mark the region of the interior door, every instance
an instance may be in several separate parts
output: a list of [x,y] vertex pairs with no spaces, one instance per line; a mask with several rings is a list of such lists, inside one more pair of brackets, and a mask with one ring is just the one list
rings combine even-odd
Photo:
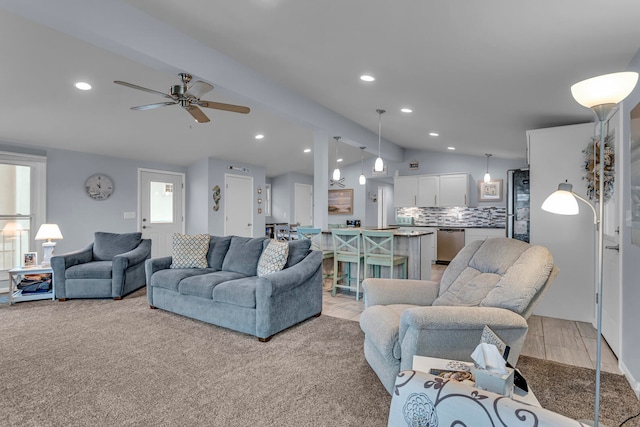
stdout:
[[225,179],[224,212],[225,216],[224,231],[224,235],[234,235],[246,237],[253,237],[253,178],[248,176],[225,174]]
[[172,237],[174,233],[184,233],[184,218],[183,214],[184,204],[184,175],[169,172],[145,170],[139,170],[139,196],[140,214],[139,229],[142,233],[143,238],[152,240],[152,258],[172,255]]
[[[606,340],[613,352],[619,357],[621,350],[621,295],[619,241],[619,234],[620,208],[621,198],[618,193],[620,188],[615,186],[611,198],[604,206],[603,230],[604,234],[603,273],[602,318],[602,335]],[[619,152],[620,146],[618,127],[620,114],[616,112],[609,120],[607,134],[611,136],[615,152]],[[615,167],[614,171],[615,175],[614,182],[619,182],[619,168]]]
[[309,226],[313,226],[313,193],[311,185],[295,183],[294,188],[295,203],[294,208],[294,223],[298,225]]

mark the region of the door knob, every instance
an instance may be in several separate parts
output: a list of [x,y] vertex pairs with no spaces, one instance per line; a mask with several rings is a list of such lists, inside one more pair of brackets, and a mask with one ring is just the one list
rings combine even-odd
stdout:
[[618,244],[614,246],[605,246],[605,249],[609,249],[619,251],[619,244]]
[[142,229],[146,229],[147,227],[148,226],[144,225],[143,224]]

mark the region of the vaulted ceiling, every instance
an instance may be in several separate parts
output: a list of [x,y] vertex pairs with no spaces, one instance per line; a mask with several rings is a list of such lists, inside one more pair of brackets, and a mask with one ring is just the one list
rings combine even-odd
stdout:
[[[3,0],[0,4],[0,75],[3,101],[0,105],[0,141],[46,146],[185,166],[206,156],[265,166],[269,177],[288,172],[312,173],[314,153],[304,154],[303,148],[314,148],[314,135],[341,136],[340,154],[346,164],[360,161],[360,146],[366,146],[367,157],[378,154],[378,116],[375,109],[386,109],[382,118],[383,156],[400,161],[404,148],[443,151],[455,146],[455,153],[483,156],[486,152],[505,159],[525,157],[525,130],[593,120],[590,112],[573,101],[569,88],[573,83],[592,76],[625,69],[640,46],[640,1],[614,0],[605,3],[587,0],[516,2],[508,0],[396,1],[348,0],[245,0],[241,1],[173,0],[57,0]],[[118,79],[163,92],[179,81],[177,73],[186,71],[216,87],[202,99],[250,106],[248,115],[205,109],[211,123],[199,124],[177,106],[134,112],[128,107],[165,101],[159,96],[112,84]],[[72,85],[82,79],[93,85],[92,91],[80,92]],[[364,73],[377,79],[368,83],[358,79]],[[253,139],[258,132],[266,136],[260,141]],[[411,108],[413,113],[401,113],[402,107]]]

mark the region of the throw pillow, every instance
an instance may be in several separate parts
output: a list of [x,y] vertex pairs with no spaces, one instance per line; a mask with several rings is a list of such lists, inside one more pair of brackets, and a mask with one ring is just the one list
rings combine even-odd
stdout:
[[209,247],[210,238],[209,234],[191,235],[176,234],[173,235],[173,244],[172,263],[170,268],[174,269],[179,268],[207,268],[207,254]]
[[288,242],[283,242],[272,240],[264,250],[260,257],[257,268],[257,275],[261,277],[268,274],[282,270],[286,264],[289,252],[289,247]]
[[246,276],[256,276],[257,272],[257,265],[264,248],[263,242],[268,239],[263,237],[257,238],[244,237],[236,236],[232,236],[231,241],[223,262],[222,267],[223,271],[240,273]]

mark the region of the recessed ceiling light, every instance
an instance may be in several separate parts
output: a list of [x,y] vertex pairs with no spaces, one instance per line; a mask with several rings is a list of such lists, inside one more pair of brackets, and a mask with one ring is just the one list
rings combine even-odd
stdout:
[[455,147],[450,146],[446,148],[449,150],[455,150]]
[[310,148],[306,148],[305,150],[304,148],[304,153],[308,153],[312,151],[311,150]]
[[363,81],[368,82],[372,82],[376,79],[373,76],[364,74],[366,75],[361,75],[360,78]]
[[335,161],[340,162],[344,161],[343,160],[342,158],[339,158]]
[[90,90],[92,87],[89,83],[83,82],[77,82],[76,84],[75,82],[75,87],[80,90],[87,91],[85,90]]
[[403,108],[402,107],[401,112],[406,113],[412,113],[413,111],[412,109],[408,108]]
[[429,135],[435,137],[439,136],[439,133],[434,132],[430,132]]
[[257,134],[256,136],[255,134],[255,139],[258,140],[260,140],[264,138],[264,135],[262,134]]

